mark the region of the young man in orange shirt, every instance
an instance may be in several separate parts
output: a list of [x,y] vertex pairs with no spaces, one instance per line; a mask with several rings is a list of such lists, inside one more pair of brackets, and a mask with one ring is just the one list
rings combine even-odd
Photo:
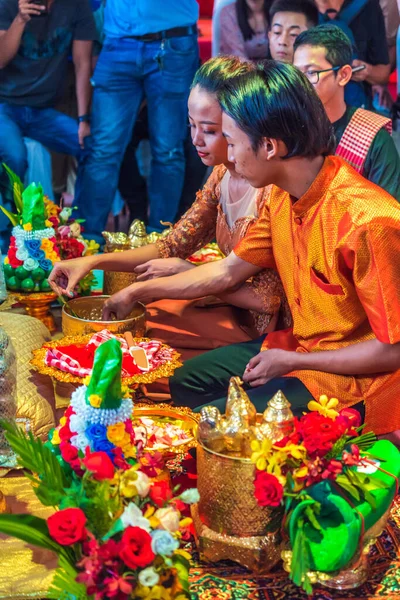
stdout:
[[259,218],[246,237],[227,258],[171,277],[136,283],[109,299],[104,315],[107,320],[114,312],[120,319],[130,312],[133,302],[158,298],[193,298],[232,290],[265,267],[276,267],[281,277],[293,316],[293,329],[274,332],[255,341],[215,350],[186,362],[170,381],[172,396],[177,403],[194,407],[213,402],[224,408],[229,377],[240,374],[248,385],[249,394],[261,411],[277,389],[283,389],[296,412],[301,413],[310,398],[323,394],[340,398],[340,407],[364,405],[366,423],[378,433],[393,431],[400,425],[400,207],[393,197],[361,176],[339,157],[331,156],[334,146],[331,127],[323,107],[307,78],[291,65],[269,61],[259,69],[230,82],[220,99],[224,111],[223,129],[229,144],[228,156],[238,170],[255,188],[273,184],[269,201]]

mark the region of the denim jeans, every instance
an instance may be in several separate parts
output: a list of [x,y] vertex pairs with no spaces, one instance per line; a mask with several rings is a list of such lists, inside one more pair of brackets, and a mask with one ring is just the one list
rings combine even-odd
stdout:
[[150,140],[152,156],[152,164],[149,182],[149,201],[150,205],[149,228],[153,230],[161,230],[160,221],[174,221],[178,208],[183,185],[185,166],[183,146],[187,131],[187,101],[191,82],[199,63],[197,39],[196,35],[172,38],[161,41],[146,42],[128,38],[106,38],[92,80],[94,89],[92,113],[92,152],[86,163],[82,181],[74,201],[79,210],[79,217],[86,219],[85,235],[98,239],[104,229],[118,183],[119,172],[125,150],[130,140],[142,100],[146,98],[148,107]]
[[[23,138],[27,137],[40,142],[50,150],[78,157],[78,176],[81,172],[85,151],[81,150],[78,140],[78,126],[76,120],[52,108],[33,108],[26,106],[17,106],[4,103],[0,103],[0,165],[4,162],[23,180],[27,167],[27,152]],[[0,193],[4,206],[14,211],[11,191],[7,175],[0,166]],[[4,230],[3,222],[1,222],[1,228],[4,239],[8,238],[9,233]]]

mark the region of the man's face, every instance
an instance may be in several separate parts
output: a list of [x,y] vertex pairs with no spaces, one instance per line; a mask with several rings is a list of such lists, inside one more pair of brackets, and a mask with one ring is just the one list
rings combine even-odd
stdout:
[[309,78],[320,99],[325,106],[343,98],[344,91],[344,87],[341,83],[342,79],[339,73],[330,70],[324,73],[318,74],[318,83],[313,83],[312,72],[328,69],[332,69],[332,65],[326,58],[326,51],[324,47],[316,46],[302,45],[296,49],[294,56],[293,64]]
[[[344,2],[344,0],[316,0],[315,3],[320,13],[323,14],[328,10],[330,10],[338,12],[341,8]],[[334,16],[334,13],[331,15]]]
[[275,60],[282,62],[293,63],[293,49],[294,41],[301,32],[308,29],[306,17],[304,14],[292,12],[279,12],[274,15],[269,33],[268,32],[271,57]]
[[251,146],[251,142],[247,135],[238,127],[233,119],[223,112],[222,123],[223,133],[228,143],[228,160],[234,164],[236,172],[246,179],[254,188],[261,188],[272,182],[269,179],[269,165],[261,149],[256,154]]

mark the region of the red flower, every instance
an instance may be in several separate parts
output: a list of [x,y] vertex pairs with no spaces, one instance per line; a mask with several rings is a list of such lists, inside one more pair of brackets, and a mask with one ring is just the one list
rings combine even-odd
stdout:
[[48,221],[50,221],[52,225],[52,226],[55,230],[58,226],[60,222],[60,221],[56,216],[52,216],[48,218]]
[[61,455],[64,461],[68,463],[70,463],[78,458],[78,449],[70,444],[69,442],[65,441],[61,441],[60,445],[60,449]]
[[324,416],[316,412],[311,412],[301,417],[298,427],[298,432],[302,435],[304,445],[310,455],[323,456],[332,448],[334,443],[342,436],[346,428],[343,422],[339,422]]
[[124,457],[124,454],[121,448],[117,447],[113,448],[112,448],[111,452],[113,455],[113,462],[116,468],[119,469],[123,470],[127,470],[133,466],[129,464]]
[[86,448],[86,455],[82,462],[88,471],[92,472],[94,479],[99,481],[107,479],[113,479],[114,475],[114,466],[110,458],[106,453],[101,451],[97,452],[91,452]]
[[19,266],[23,265],[23,261],[20,260],[16,258],[17,248],[15,247],[9,247],[8,252],[8,257],[10,265],[14,268],[16,268]]
[[359,447],[357,445],[353,444],[352,444],[350,448],[350,452],[344,451],[343,450],[342,458],[345,465],[350,466],[355,466],[360,464],[361,460]]
[[86,247],[79,241],[75,238],[64,238],[57,241],[60,248],[62,257],[67,260],[74,258],[81,257]]
[[69,420],[67,420],[67,421],[59,430],[59,436],[61,441],[69,441],[70,439],[74,434],[70,429],[69,424]]
[[255,496],[259,505],[262,506],[267,506],[278,507],[283,497],[283,487],[277,478],[273,475],[263,471],[257,470],[256,476],[254,481],[255,489]]
[[98,555],[101,561],[109,561],[115,559],[119,557],[120,548],[120,544],[114,540],[110,539],[105,544],[101,545],[98,549]]
[[105,598],[115,598],[118,600],[124,600],[130,597],[132,593],[133,587],[129,581],[129,576],[127,577],[117,575],[116,577],[109,577],[104,580],[104,584],[106,587],[106,591]]
[[16,240],[15,236],[10,236],[10,242],[9,247],[11,248],[16,246]]
[[172,491],[168,482],[164,480],[164,481],[155,482],[151,487],[149,493],[149,499],[159,507],[162,507],[168,501],[172,498]]
[[151,536],[144,530],[138,527],[133,527],[129,526],[124,532],[121,541],[121,546],[120,557],[129,568],[133,569],[146,567],[148,565],[155,559],[155,555],[152,550],[151,545]]
[[86,536],[85,526],[86,522],[86,517],[83,511],[78,508],[68,508],[57,512],[52,515],[47,519],[47,523],[50,536],[59,544],[65,546],[73,544],[84,540]]
[[74,410],[73,410],[72,406],[69,406],[64,413],[64,417],[68,418],[67,419],[73,414],[75,414]]

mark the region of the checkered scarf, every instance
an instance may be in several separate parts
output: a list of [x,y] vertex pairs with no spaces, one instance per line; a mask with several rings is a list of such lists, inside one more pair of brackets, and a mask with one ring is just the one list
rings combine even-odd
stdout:
[[[55,348],[49,348],[46,353],[45,360],[46,365],[60,370],[81,378],[91,375],[92,369],[82,368],[78,361]],[[161,342],[151,340],[144,342],[138,342],[137,346],[144,349],[148,358],[149,366],[149,371],[153,370],[170,360],[174,351],[170,348],[163,348]],[[93,335],[87,345],[92,344],[97,348],[102,343],[110,339],[116,338],[121,343],[122,354],[129,354],[129,347],[125,339],[115,336],[105,329]],[[129,377],[133,375],[122,368],[122,377]],[[138,367],[143,373],[148,370]]]
[[385,128],[390,135],[392,131],[392,123],[390,119],[363,109],[358,109],[353,115],[344,132],[336,150],[336,155],[341,157],[353,167],[358,173],[363,174],[365,161],[372,143],[380,129]]

